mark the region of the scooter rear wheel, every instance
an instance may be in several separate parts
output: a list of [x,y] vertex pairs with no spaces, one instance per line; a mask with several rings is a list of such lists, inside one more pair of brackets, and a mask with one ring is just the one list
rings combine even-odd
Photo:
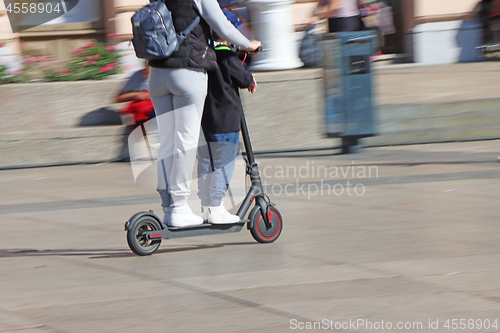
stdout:
[[257,242],[262,243],[269,243],[273,242],[280,236],[283,226],[282,217],[280,213],[276,208],[271,206],[269,210],[269,219],[271,223],[271,228],[267,229],[259,206],[255,206],[252,210],[249,215],[251,226],[250,231],[253,237]]
[[160,230],[162,229],[160,225],[156,219],[151,216],[143,216],[138,218],[130,228],[127,233],[127,241],[130,248],[134,253],[141,256],[145,256],[153,254],[159,247],[161,243],[161,240],[152,240],[147,238],[147,232],[152,231]]

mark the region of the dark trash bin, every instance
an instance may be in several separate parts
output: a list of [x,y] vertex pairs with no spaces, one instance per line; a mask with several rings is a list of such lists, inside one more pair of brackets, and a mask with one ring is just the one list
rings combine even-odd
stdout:
[[323,50],[324,67],[326,123],[325,130],[328,137],[337,138],[342,138],[342,145],[343,153],[355,153],[359,151],[359,138],[375,136],[374,121],[374,114],[370,57],[377,50],[377,37],[375,31],[357,31],[351,32],[330,33],[325,35],[322,42]]

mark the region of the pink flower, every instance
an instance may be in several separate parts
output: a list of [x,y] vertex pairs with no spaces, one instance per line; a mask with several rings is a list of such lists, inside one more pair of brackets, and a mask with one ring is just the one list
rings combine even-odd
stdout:
[[36,58],[31,57],[29,58],[24,59],[24,64],[29,65],[35,63],[36,63],[37,59],[36,61]]
[[83,50],[84,49],[80,47],[78,48],[72,48],[68,50],[72,53],[79,52]]
[[90,43],[92,44],[89,44],[83,47],[83,49],[91,48],[96,46],[96,44],[94,43]]
[[62,70],[57,72],[57,74],[66,74],[70,72],[70,70],[68,69],[64,70]]
[[24,63],[29,65],[30,64],[36,63],[36,62],[45,60],[48,58],[46,57],[37,57],[39,58],[33,57],[31,57],[26,59],[25,58]]
[[100,55],[98,54],[95,55],[86,57],[87,60],[92,60],[100,58]]
[[55,63],[57,62],[55,61],[48,61],[43,63],[42,63],[39,65],[43,67],[52,65]]
[[0,42],[0,47],[3,47],[5,45],[1,43]]
[[91,62],[87,62],[83,64],[83,66],[87,66],[92,65],[98,63],[95,61],[89,61]]
[[108,65],[101,67],[100,70],[101,73],[113,70],[114,68],[114,66],[112,64],[108,64]]
[[22,69],[19,68],[17,69],[12,69],[8,71],[9,76],[10,75],[14,75],[19,74],[22,72]]
[[112,34],[107,34],[107,37],[112,37],[118,35],[117,33],[110,33]]
[[112,51],[116,50],[116,46],[108,46],[107,49],[107,51]]

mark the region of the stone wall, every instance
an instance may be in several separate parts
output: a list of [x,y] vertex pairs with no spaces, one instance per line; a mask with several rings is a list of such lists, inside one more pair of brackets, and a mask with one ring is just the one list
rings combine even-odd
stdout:
[[[112,102],[123,83],[123,79],[105,81],[19,84],[0,86],[0,168],[4,168],[116,161],[120,156],[124,140],[124,125],[83,127],[79,126],[82,117],[92,111],[105,107],[117,110],[121,107]],[[454,93],[451,99],[429,99],[428,94],[436,95],[434,91],[420,88],[405,93],[405,89],[398,90],[396,85],[411,79],[418,80],[410,86],[417,88],[427,81],[417,79],[423,75],[423,69],[414,69],[414,74],[408,69],[403,72],[377,72],[374,76],[375,115],[377,136],[362,140],[363,144],[370,146],[498,138],[500,131],[500,98],[494,89],[488,94],[476,95],[466,83],[449,89],[470,93]],[[288,71],[256,73],[255,77],[258,83],[257,92],[253,95],[245,91],[240,91],[254,150],[259,151],[287,150],[336,147],[340,144],[340,139],[326,139],[324,132],[323,72],[319,69],[301,69]],[[448,95],[446,89],[436,96]],[[432,67],[424,73],[436,71]],[[395,94],[403,94],[399,98]]]
[[[0,86],[0,168],[75,163],[87,163],[118,160],[123,143],[123,126],[78,127],[82,117],[92,111],[105,107],[119,109],[119,105],[113,104],[114,97],[124,83],[123,79],[102,81],[17,84]],[[333,144],[333,140],[324,138],[321,131],[322,117],[322,70],[297,70],[271,73],[259,73],[255,74],[258,85],[257,93],[253,95],[242,90],[242,98],[255,150],[267,150],[320,147]]]
[[97,81],[93,82],[72,82],[16,84],[0,86],[0,154],[0,167],[12,167],[46,165],[107,161],[117,159],[119,155],[123,131],[122,126],[78,127],[82,117],[90,112],[113,104],[113,99],[123,82],[119,81]]

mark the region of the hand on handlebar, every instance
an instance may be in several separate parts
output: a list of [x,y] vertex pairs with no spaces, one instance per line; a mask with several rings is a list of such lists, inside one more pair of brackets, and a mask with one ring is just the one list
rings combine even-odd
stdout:
[[249,45],[247,49],[245,49],[245,51],[250,52],[258,52],[260,47],[261,47],[261,42],[256,40],[252,40]]

